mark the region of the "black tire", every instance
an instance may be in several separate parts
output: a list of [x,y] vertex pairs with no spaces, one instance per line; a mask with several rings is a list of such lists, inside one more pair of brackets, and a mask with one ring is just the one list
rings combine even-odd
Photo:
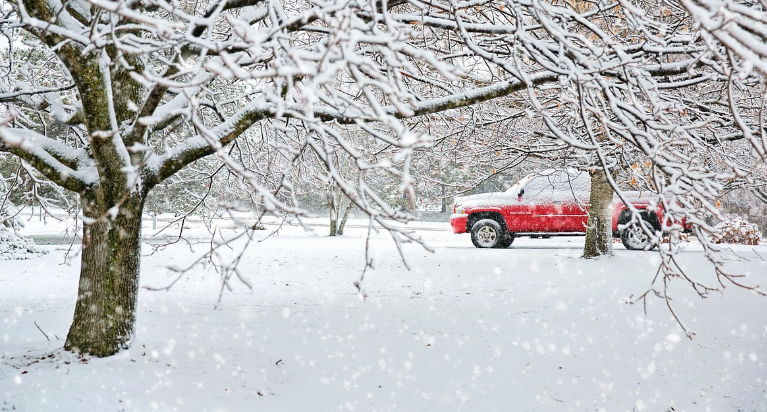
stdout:
[[472,226],[471,233],[471,240],[475,247],[480,248],[493,248],[508,247],[511,243],[505,246],[503,246],[506,241],[505,239],[510,237],[501,227],[499,223],[492,219],[483,219],[478,221]]
[[507,248],[513,243],[514,239],[515,239],[513,234],[507,233],[506,234],[498,243],[495,247],[498,248]]
[[[624,246],[628,250],[652,250],[657,246],[652,241],[643,228],[639,224],[634,223],[622,230],[620,234],[621,240]],[[653,225],[644,215],[641,220],[641,225],[645,227],[649,232],[653,233]]]

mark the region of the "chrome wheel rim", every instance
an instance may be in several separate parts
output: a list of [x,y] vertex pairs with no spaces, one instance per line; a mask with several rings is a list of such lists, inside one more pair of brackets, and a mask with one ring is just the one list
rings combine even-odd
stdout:
[[633,227],[628,229],[627,236],[627,242],[632,248],[637,249],[644,249],[650,244],[650,239],[641,227]]
[[478,243],[484,247],[489,247],[493,246],[496,242],[498,237],[497,232],[493,228],[488,226],[484,226],[477,231],[477,235]]

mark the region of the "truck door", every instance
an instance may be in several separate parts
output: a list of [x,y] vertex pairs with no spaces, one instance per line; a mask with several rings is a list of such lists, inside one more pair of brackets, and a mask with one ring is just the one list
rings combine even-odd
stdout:
[[529,182],[526,188],[525,193],[526,200],[530,205],[530,217],[529,232],[558,232],[562,230],[563,224],[561,217],[564,205],[555,196],[554,187],[551,181],[551,176],[539,176]]
[[553,197],[559,206],[560,220],[559,230],[563,232],[585,232],[588,218],[588,207],[590,184],[590,178],[585,172],[577,175],[565,174],[561,175],[559,180],[553,183],[555,188]]

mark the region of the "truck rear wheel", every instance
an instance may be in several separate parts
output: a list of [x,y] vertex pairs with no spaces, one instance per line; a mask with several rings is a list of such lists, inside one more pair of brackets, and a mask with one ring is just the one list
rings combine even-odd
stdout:
[[653,232],[653,225],[643,216],[639,224],[636,223],[632,224],[621,231],[621,240],[626,249],[631,250],[650,250],[654,249],[656,245],[652,243],[652,238],[645,232],[645,228],[648,232]]

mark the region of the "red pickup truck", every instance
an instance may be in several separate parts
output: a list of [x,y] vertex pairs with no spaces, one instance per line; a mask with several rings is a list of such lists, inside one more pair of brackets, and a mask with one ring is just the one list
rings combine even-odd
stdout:
[[[517,236],[541,237],[585,235],[589,208],[590,176],[585,172],[547,170],[528,175],[504,192],[486,193],[456,198],[450,220],[454,233],[470,233],[473,244],[479,248],[507,248]],[[648,250],[655,247],[648,235],[636,222],[632,224],[632,212],[615,196],[612,227],[613,236],[620,237],[625,247],[632,250]],[[650,231],[660,232],[662,228],[663,211],[658,201],[658,196],[647,192],[624,192],[624,196],[629,198],[632,205],[639,210],[642,222]]]

